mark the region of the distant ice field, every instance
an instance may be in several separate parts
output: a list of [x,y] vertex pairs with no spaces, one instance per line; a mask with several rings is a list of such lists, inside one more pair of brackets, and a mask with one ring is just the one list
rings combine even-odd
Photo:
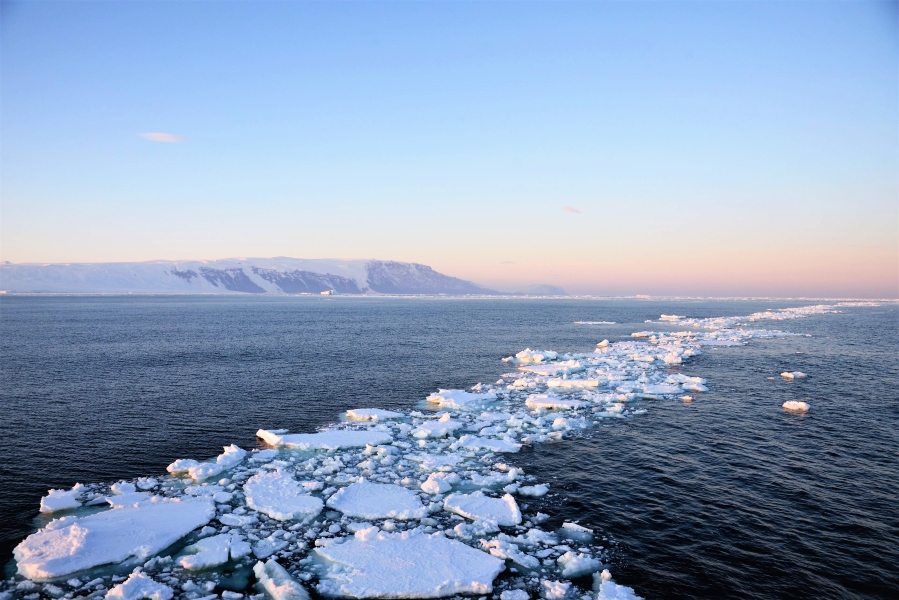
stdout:
[[[896,305],[803,308],[801,303],[405,299],[108,297],[104,298],[0,298],[0,433],[4,438],[0,468],[3,562],[18,545],[6,575],[31,578],[11,590],[14,596],[203,597],[209,594],[302,597],[305,589],[322,596],[425,597],[471,594],[513,600],[630,597],[886,597],[896,588],[897,404]],[[430,571],[398,588],[382,573],[404,555],[410,572]]]

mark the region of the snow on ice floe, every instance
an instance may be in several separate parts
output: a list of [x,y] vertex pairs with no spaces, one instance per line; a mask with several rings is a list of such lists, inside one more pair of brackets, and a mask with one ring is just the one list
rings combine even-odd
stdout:
[[20,543],[14,551],[19,573],[32,580],[46,580],[58,578],[97,566],[124,562],[131,558],[147,558],[174,543],[191,531],[208,523],[215,514],[214,504],[210,500],[188,499],[175,500],[155,498],[135,506],[118,508],[82,517],[65,517],[55,520]]
[[48,513],[77,508],[81,506],[81,502],[80,498],[84,490],[84,485],[76,483],[74,487],[69,490],[53,489],[49,490],[47,495],[41,499],[40,508],[40,513]]
[[355,537],[314,550],[323,561],[325,570],[317,587],[319,594],[329,597],[374,598],[438,598],[461,594],[487,594],[493,592],[493,581],[504,568],[504,561],[460,542],[448,539],[439,533],[428,535],[415,530],[394,534],[371,528],[356,532]]
[[251,549],[250,545],[241,535],[234,533],[227,533],[201,539],[195,543],[186,547],[183,552],[186,554],[180,558],[179,564],[187,570],[200,570],[222,565],[231,560],[236,560],[250,554]]
[[292,519],[313,517],[319,514],[323,508],[323,501],[319,498],[307,494],[303,486],[288,472],[278,470],[255,474],[244,484],[243,489],[246,499],[247,506],[268,516],[279,521],[287,521]]
[[441,389],[425,398],[430,403],[436,404],[442,408],[466,409],[479,408],[484,404],[496,400],[497,396],[495,392],[477,393],[473,393],[462,390],[451,390]]
[[273,600],[309,600],[309,594],[303,587],[290,576],[286,569],[274,560],[270,559],[264,563],[260,561],[255,564],[253,570],[260,585]]
[[787,401],[782,404],[783,409],[794,411],[806,411],[809,409],[809,405],[805,402],[801,401]]
[[521,523],[522,516],[516,501],[509,493],[500,498],[491,498],[478,491],[470,494],[451,494],[444,499],[444,508],[448,511],[473,520],[487,520],[492,521],[501,526],[513,526]]
[[402,520],[423,518],[427,511],[416,493],[400,485],[375,483],[364,481],[359,481],[341,489],[328,500],[327,506],[340,511],[348,516],[365,519],[398,519]]
[[278,433],[274,430],[259,429],[256,435],[267,443],[274,446],[286,446],[304,450],[336,450],[361,447],[390,443],[393,439],[391,435],[381,431],[365,430],[333,430],[310,434],[292,434]]
[[[596,598],[637,598],[633,591],[596,572],[610,556],[589,528],[567,522],[557,531],[545,531],[537,527],[549,518],[538,510],[548,502],[549,485],[526,474],[502,455],[532,445],[578,435],[606,418],[628,419],[647,412],[654,402],[688,398],[684,393],[703,392],[711,386],[703,378],[680,373],[680,365],[712,346],[741,346],[754,339],[779,338],[789,333],[746,326],[764,316],[696,320],[674,315],[662,322],[669,331],[646,331],[619,342],[600,341],[593,352],[573,353],[529,349],[505,360],[518,368],[492,385],[479,384],[467,390],[438,390],[424,405],[436,410],[385,411],[377,408],[349,410],[339,422],[313,434],[289,434],[287,430],[260,430],[256,434],[273,448],[248,452],[230,445],[216,459],[174,461],[167,476],[82,486],[46,494],[41,508],[72,511],[71,516],[54,520],[15,548],[20,573],[14,581],[0,580],[0,600],[11,587],[52,597],[86,595],[111,588],[123,597],[157,593],[151,582],[170,588],[187,600],[199,600],[219,587],[223,569],[254,570],[258,587],[274,599],[307,600],[307,586],[324,594],[364,597],[428,597],[461,593],[486,594],[493,586],[501,600],[584,598],[580,578],[594,572]],[[399,583],[388,567],[408,558],[413,577]],[[830,311],[820,308],[769,313],[775,321]],[[489,559],[497,569],[468,569]],[[505,562],[509,575],[493,582]],[[783,410],[808,406],[791,400]],[[122,582],[135,565],[143,571]],[[238,594],[227,591],[224,600],[237,600]],[[54,583],[35,584],[22,576]],[[689,329],[673,331],[681,323]]]
[[109,600],[170,600],[174,594],[174,590],[170,587],[154,580],[145,574],[140,572],[135,572],[130,575],[128,579],[112,588],[104,597]]
[[348,420],[357,421],[375,421],[398,419],[405,416],[403,413],[380,409],[354,409],[346,411],[345,415]]

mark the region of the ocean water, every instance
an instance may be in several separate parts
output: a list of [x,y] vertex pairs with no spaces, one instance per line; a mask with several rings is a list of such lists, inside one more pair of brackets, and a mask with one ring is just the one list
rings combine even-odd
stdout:
[[[122,297],[1,297],[0,308],[0,561],[7,563],[14,545],[45,521],[36,516],[39,500],[48,488],[158,474],[176,458],[214,456],[227,444],[256,447],[255,430],[261,427],[309,431],[333,421],[344,410],[366,406],[408,410],[437,387],[460,388],[494,380],[510,368],[499,360],[526,347],[589,352],[600,339],[628,339],[631,332],[659,326],[642,323],[667,312],[696,317],[739,315],[803,303],[710,301],[696,302],[344,298]],[[752,340],[747,347],[708,347],[679,370],[706,378],[710,389],[693,400],[642,401],[647,413],[611,421],[561,441],[528,447],[508,461],[552,485],[553,494],[532,502],[557,525],[574,518],[612,540],[610,568],[616,580],[646,598],[888,598],[899,592],[899,356],[899,314],[894,303],[781,322],[759,322],[757,326],[811,335]],[[785,400],[806,400],[813,408],[806,414],[787,413],[779,407]],[[809,379],[787,382],[777,375],[784,370],[804,370]],[[614,321],[616,325],[584,326],[574,321]]]

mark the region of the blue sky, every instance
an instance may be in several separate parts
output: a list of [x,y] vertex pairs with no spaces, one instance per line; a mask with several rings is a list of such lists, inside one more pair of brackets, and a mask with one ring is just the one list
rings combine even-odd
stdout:
[[[2,6],[0,117],[0,259],[15,262],[107,261],[268,256],[375,258],[415,261],[495,287],[551,282],[576,292],[897,296],[899,277],[899,38],[896,2],[580,2],[572,3],[5,2]],[[169,144],[140,137],[150,131],[186,139]]]

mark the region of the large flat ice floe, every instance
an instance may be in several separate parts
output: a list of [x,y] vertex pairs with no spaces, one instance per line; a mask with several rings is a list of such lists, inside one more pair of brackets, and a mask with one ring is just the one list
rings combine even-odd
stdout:
[[321,498],[309,495],[297,480],[289,473],[279,470],[255,474],[244,485],[247,506],[272,518],[281,521],[287,521],[292,519],[313,517],[319,514],[324,506]]
[[[504,360],[517,368],[492,384],[479,384],[467,390],[439,390],[406,412],[373,408],[353,409],[318,433],[289,434],[287,430],[261,428],[256,435],[271,447],[247,451],[232,444],[210,460],[181,459],[168,466],[168,475],[50,491],[41,501],[41,512],[70,511],[22,541],[14,551],[19,571],[14,580],[0,580],[0,600],[25,592],[32,598],[92,597],[133,598],[200,600],[227,586],[236,587],[231,572],[254,573],[240,592],[223,592],[223,600],[237,600],[241,593],[262,600],[261,591],[275,600],[308,600],[307,590],[314,589],[323,595],[362,598],[418,598],[493,594],[503,600],[577,600],[588,597],[583,578],[594,572],[593,600],[637,599],[634,590],[614,583],[607,571],[596,573],[609,562],[608,538],[580,524],[564,523],[561,528],[541,530],[561,490],[524,473],[513,461],[522,448],[590,433],[604,419],[632,419],[652,409],[653,403],[685,399],[684,392],[702,393],[715,385],[698,376],[681,372],[681,365],[710,346],[742,346],[754,339],[777,338],[792,334],[747,326],[762,319],[783,320],[836,311],[840,306],[823,306],[702,320],[669,314],[662,322],[668,331],[641,331],[622,341],[600,340],[593,352],[565,353],[528,349]],[[805,402],[788,401],[782,409],[801,412],[809,408]],[[679,324],[689,330],[669,331]]]
[[393,440],[391,435],[380,431],[362,430],[337,430],[327,431],[311,434],[284,434],[269,430],[259,429],[256,436],[273,446],[286,446],[304,450],[337,450],[389,443]]
[[322,595],[330,597],[371,598],[438,598],[461,594],[487,594],[493,592],[493,581],[504,568],[504,561],[457,541],[448,539],[441,534],[426,534],[414,531],[397,534],[381,532],[374,528],[358,531],[354,538],[314,550],[323,559],[325,568],[317,588]]
[[422,504],[417,494],[406,488],[398,485],[373,483],[362,480],[341,489],[328,500],[327,505],[351,517],[356,517],[364,519],[419,519],[425,516],[427,510]]
[[102,565],[122,563],[132,558],[148,558],[177,541],[193,530],[208,523],[216,513],[213,501],[202,499],[188,499],[174,500],[155,498],[136,506],[113,509],[83,517],[65,517],[53,521],[48,526],[27,538],[14,549],[19,573],[33,580],[50,580]]

